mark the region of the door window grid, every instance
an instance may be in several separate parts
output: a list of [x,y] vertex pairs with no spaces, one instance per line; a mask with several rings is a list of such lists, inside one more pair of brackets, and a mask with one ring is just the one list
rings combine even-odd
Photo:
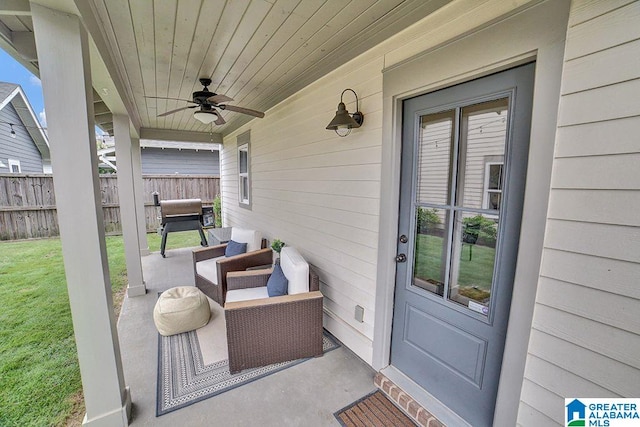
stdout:
[[[416,236],[414,258],[414,285],[463,305],[487,317],[489,310],[490,294],[494,278],[498,217],[493,209],[486,209],[484,199],[488,189],[501,194],[503,162],[490,162],[494,165],[499,165],[499,170],[492,171],[499,176],[491,182],[484,177],[480,178],[481,185],[475,206],[465,206],[472,197],[465,197],[465,189],[469,180],[467,159],[474,157],[467,152],[474,137],[471,133],[482,134],[483,126],[476,123],[468,123],[470,117],[474,115],[496,113],[503,116],[499,120],[489,117],[492,121],[505,123],[502,132],[501,153],[495,153],[503,156],[506,148],[506,122],[504,113],[508,110],[508,97],[498,100],[421,117],[420,135],[417,147],[417,163],[415,209]],[[421,163],[426,158],[424,145],[430,141],[433,147],[437,145],[450,147],[447,199],[444,204],[428,202],[429,198],[424,197],[422,178],[427,176]],[[443,114],[451,117],[452,126],[449,140],[426,136],[422,133],[437,122],[442,122]],[[477,244],[476,259],[484,257],[484,265],[479,274],[464,263],[473,261],[473,250]],[[483,176],[487,173],[486,167],[479,166]],[[479,141],[486,136],[476,136]],[[439,241],[438,234],[443,236]]]

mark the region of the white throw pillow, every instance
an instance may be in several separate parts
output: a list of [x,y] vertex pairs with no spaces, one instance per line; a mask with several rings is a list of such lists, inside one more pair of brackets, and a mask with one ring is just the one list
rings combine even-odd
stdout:
[[241,243],[247,243],[247,252],[257,251],[257,250],[261,249],[262,240],[262,236],[259,231],[240,228],[238,227],[232,227],[231,236],[231,240]]
[[309,292],[309,265],[295,248],[286,246],[282,250],[280,256],[280,264],[284,274],[288,281],[288,295]]

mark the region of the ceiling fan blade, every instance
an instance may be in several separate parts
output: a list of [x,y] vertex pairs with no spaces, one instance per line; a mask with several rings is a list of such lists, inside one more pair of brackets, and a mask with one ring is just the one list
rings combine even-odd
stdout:
[[222,109],[232,111],[249,115],[260,118],[262,118],[266,115],[264,113],[259,111],[237,106],[229,105],[221,105],[223,106],[218,106]]
[[217,125],[222,125],[226,124],[226,122],[222,116],[216,111],[215,114],[217,115],[218,119],[213,122]]
[[220,94],[216,94],[206,99],[208,102],[216,104],[233,101],[233,99],[225,95]]
[[154,99],[171,100],[175,100],[187,102],[191,103],[195,103],[191,100],[183,99],[178,98],[164,97],[144,96],[144,98]]
[[156,117],[163,117],[180,111],[188,109],[196,108],[197,106],[195,105],[193,106],[189,106],[183,107],[165,112],[165,113],[160,114]]

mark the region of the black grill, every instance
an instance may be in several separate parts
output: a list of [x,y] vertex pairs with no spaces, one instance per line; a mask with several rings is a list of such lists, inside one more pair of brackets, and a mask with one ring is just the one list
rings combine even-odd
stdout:
[[165,258],[165,253],[166,241],[168,233],[172,232],[192,230],[198,230],[200,234],[202,246],[207,246],[207,241],[202,226],[202,203],[200,199],[183,199],[181,200],[167,200],[159,202],[161,210],[162,239],[161,246],[161,255]]

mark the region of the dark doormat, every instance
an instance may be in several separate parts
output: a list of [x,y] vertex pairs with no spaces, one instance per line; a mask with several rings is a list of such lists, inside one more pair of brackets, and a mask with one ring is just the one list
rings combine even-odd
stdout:
[[353,403],[337,412],[334,415],[341,425],[347,427],[390,427],[403,426],[414,427],[417,425],[388,399],[381,391],[377,390]]

